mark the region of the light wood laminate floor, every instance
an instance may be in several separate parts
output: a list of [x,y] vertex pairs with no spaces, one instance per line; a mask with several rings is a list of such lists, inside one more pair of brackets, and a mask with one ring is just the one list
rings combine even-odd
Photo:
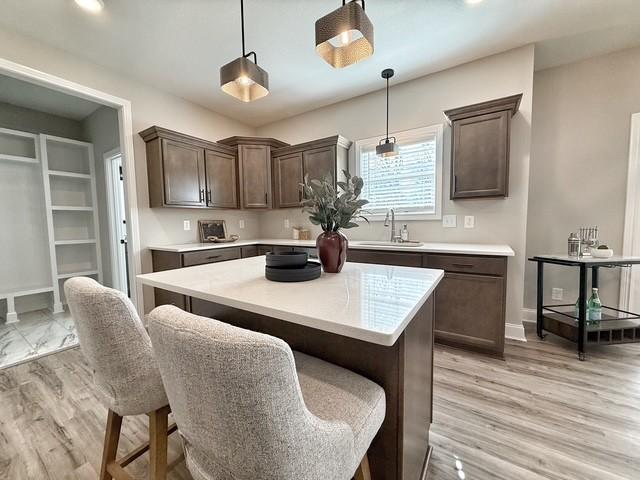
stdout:
[[[587,362],[578,362],[573,345],[551,336],[542,343],[529,331],[529,343],[507,342],[505,361],[450,349],[437,348],[436,355],[432,467],[429,480],[462,479],[455,467],[456,459],[460,461],[466,479],[491,480],[565,479],[570,480],[640,480],[640,344],[606,347],[592,351]],[[0,479],[21,480],[70,479],[97,479],[106,412],[96,399],[87,366],[78,349],[73,349],[0,371]],[[126,450],[143,441],[147,434],[146,417],[126,418],[121,447]],[[134,462],[132,472],[144,479],[147,455]],[[183,463],[170,473],[169,479],[191,479]],[[170,442],[170,459],[178,455],[181,446],[175,434]]]

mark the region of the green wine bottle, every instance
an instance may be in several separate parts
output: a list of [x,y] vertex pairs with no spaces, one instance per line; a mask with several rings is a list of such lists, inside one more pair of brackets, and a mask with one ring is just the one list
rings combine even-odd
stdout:
[[588,302],[588,316],[589,322],[587,323],[598,325],[602,318],[602,305],[598,293],[598,288],[592,288],[592,294]]

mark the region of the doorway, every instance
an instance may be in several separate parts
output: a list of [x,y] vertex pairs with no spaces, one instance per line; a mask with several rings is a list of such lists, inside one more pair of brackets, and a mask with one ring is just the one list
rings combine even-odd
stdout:
[[[627,184],[627,193],[623,245],[623,256],[640,256],[640,113],[636,113],[631,116],[629,158]],[[633,267],[622,269],[620,296],[620,308],[627,311],[640,311],[640,269],[638,265]]]
[[121,149],[116,149],[104,154],[108,218],[109,222],[109,234],[112,269],[112,287],[131,297],[130,281],[129,281],[126,207]]

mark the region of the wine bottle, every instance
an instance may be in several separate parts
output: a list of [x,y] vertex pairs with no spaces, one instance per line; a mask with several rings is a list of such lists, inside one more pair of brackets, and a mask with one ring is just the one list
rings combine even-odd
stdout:
[[598,288],[592,288],[592,294],[588,302],[588,317],[591,324],[599,324],[602,318],[602,305],[598,293]]

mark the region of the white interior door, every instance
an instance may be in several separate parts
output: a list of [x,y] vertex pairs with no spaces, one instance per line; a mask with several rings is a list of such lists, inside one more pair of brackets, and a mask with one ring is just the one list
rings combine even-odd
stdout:
[[[634,113],[631,119],[631,126],[627,188],[623,249],[623,256],[640,256],[640,113]],[[634,312],[640,311],[640,264],[630,268],[622,269],[620,296],[620,308]]]
[[130,296],[130,288],[128,276],[127,225],[122,162],[122,156],[118,150],[105,155],[105,166],[106,172],[110,235],[113,288],[117,289]]

